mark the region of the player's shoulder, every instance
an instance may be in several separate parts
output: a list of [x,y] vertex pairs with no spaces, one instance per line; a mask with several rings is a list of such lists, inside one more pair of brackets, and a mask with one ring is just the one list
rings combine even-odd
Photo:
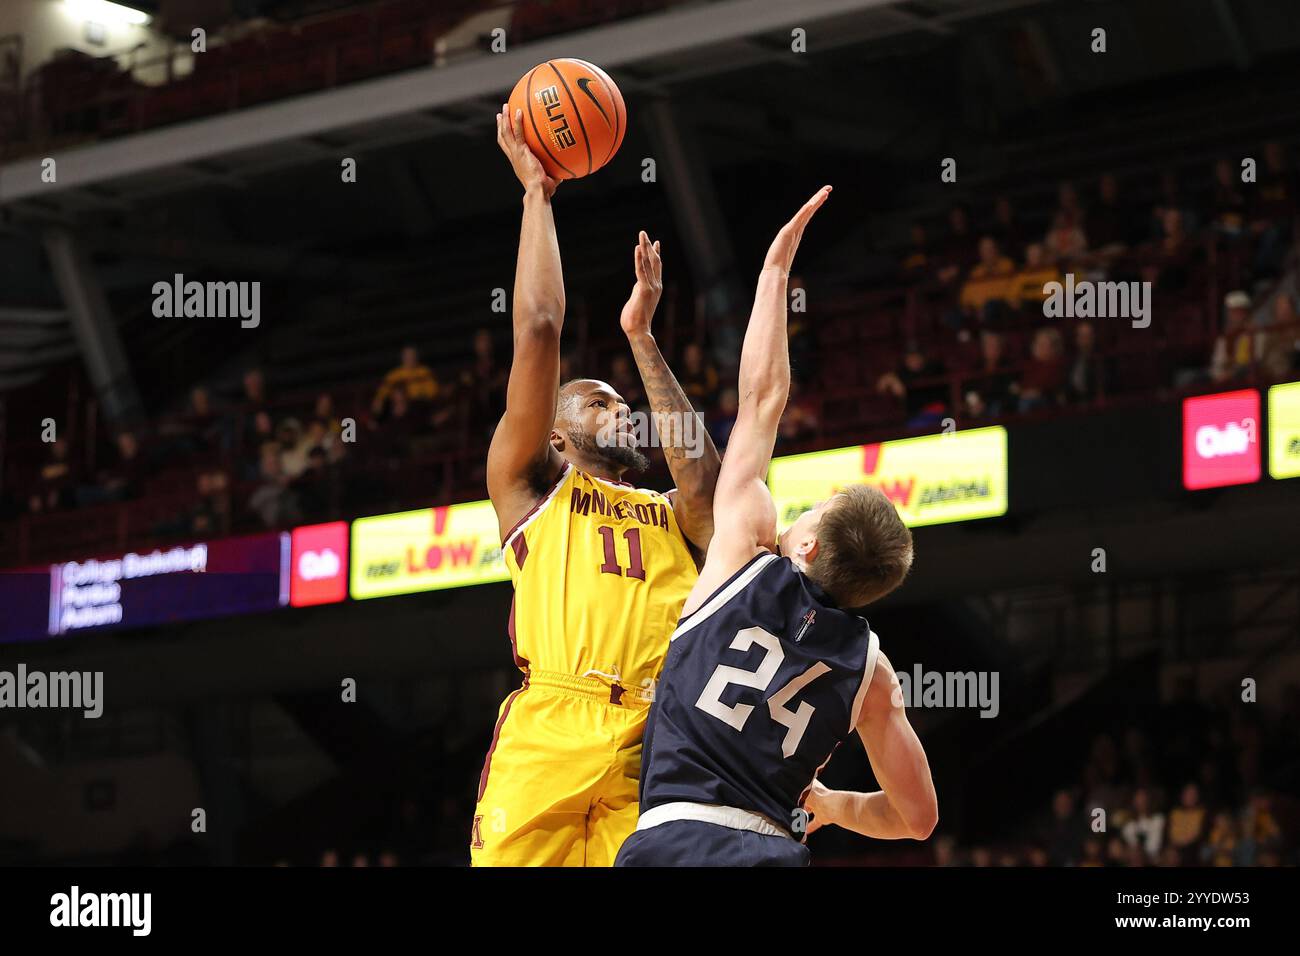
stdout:
[[904,699],[900,681],[891,663],[885,653],[879,649],[873,632],[874,656],[868,660],[869,673],[864,674],[864,700],[858,709],[860,721],[873,717],[882,718],[903,705]]
[[540,470],[529,477],[530,492],[533,502],[521,515],[502,538],[503,545],[507,545],[520,534],[536,524],[539,517],[547,511],[548,507],[557,497],[561,497],[565,487],[572,483],[576,471],[568,462],[564,462],[557,472],[547,474]]

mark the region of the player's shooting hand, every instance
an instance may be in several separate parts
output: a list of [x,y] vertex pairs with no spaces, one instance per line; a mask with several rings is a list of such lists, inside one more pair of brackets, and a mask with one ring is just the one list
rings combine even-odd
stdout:
[[636,281],[629,299],[623,308],[620,318],[621,327],[627,335],[650,333],[652,318],[662,294],[662,263],[659,240],[652,243],[645,231],[641,231],[634,252],[634,265]]
[[516,175],[526,191],[538,187],[549,201],[558,186],[558,181],[548,175],[537,157],[526,144],[523,132],[523,110],[516,110],[512,119],[508,104],[503,104],[502,111],[496,115],[497,133],[497,142],[509,160]]
[[832,187],[828,185],[818,190],[780,231],[770,247],[763,268],[778,268],[788,275],[806,226],[816,212],[824,203],[831,193]]
[[806,834],[811,834],[821,827],[834,822],[830,817],[830,799],[832,791],[815,778],[803,803],[803,807],[808,813],[810,817],[805,831]]

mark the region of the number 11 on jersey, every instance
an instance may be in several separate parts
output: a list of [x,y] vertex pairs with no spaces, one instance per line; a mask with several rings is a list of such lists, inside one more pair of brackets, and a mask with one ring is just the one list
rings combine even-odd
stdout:
[[629,555],[629,564],[625,572],[620,564],[615,546],[615,528],[603,525],[597,528],[603,540],[604,554],[604,562],[600,567],[600,572],[630,577],[644,581],[646,576],[642,558],[641,537],[641,528],[630,528],[625,530],[622,536],[626,542]]

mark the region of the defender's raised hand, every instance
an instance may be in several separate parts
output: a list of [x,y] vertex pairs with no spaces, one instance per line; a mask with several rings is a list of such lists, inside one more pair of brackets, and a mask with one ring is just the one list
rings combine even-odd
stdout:
[[788,275],[806,226],[816,212],[824,203],[831,193],[832,187],[828,185],[818,190],[780,231],[770,247],[764,265],[765,269],[778,268]]
[[620,318],[621,327],[626,334],[649,334],[653,316],[662,294],[662,264],[659,241],[652,242],[644,230],[639,233],[638,243],[634,251],[634,266],[636,281],[629,299],[623,308]]
[[527,145],[523,133],[523,110],[516,110],[512,119],[508,104],[503,104],[502,111],[496,114],[497,142],[509,160],[515,173],[525,190],[540,189],[545,198],[549,200],[558,186],[558,181],[547,175],[540,161]]

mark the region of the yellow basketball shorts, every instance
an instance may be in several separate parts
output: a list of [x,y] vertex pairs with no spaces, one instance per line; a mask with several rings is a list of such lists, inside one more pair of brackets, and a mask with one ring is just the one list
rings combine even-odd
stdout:
[[473,866],[611,866],[623,842],[634,831],[638,816],[638,789],[643,735],[650,700],[637,689],[614,686],[596,679],[530,670],[524,684],[503,702],[481,777],[471,836],[471,860]]

